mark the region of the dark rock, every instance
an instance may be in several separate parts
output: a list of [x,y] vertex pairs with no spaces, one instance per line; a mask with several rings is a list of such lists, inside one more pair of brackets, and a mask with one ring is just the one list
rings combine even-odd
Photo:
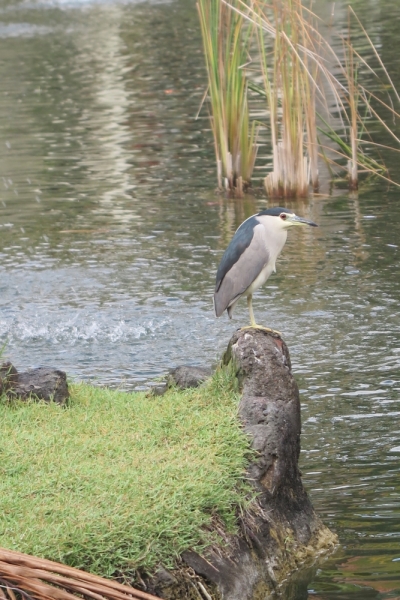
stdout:
[[62,371],[48,368],[41,367],[21,373],[13,372],[12,378],[6,378],[7,386],[5,390],[8,397],[13,398],[27,399],[31,397],[39,399],[48,402],[52,401],[63,405],[69,397],[68,387],[66,379],[66,373]]
[[[253,592],[256,586],[260,587],[261,580],[259,567],[252,558],[246,540],[238,538],[235,545],[235,552],[225,556],[218,552],[212,550],[207,553],[205,558],[192,551],[187,551],[183,553],[182,558],[196,573],[202,576],[208,581],[216,585],[219,598],[228,600],[245,600],[248,598],[253,598]],[[266,591],[271,587],[266,585],[270,581],[267,574],[264,589]],[[261,598],[265,598],[264,594]]]
[[142,576],[135,578],[135,587],[139,586],[145,592],[156,595],[164,600],[204,600],[208,597],[204,595],[204,590],[212,600],[219,598],[218,589],[209,582],[205,583],[201,583],[201,577],[196,576],[193,570],[184,565],[180,564],[178,568],[173,571],[173,574],[160,566],[152,577]]
[[161,396],[165,394],[168,389],[168,386],[166,382],[165,383],[153,386],[151,389],[151,394],[155,396]]
[[152,387],[150,391],[150,396],[159,396],[164,395],[169,388],[176,386],[181,389],[194,388],[199,386],[203,383],[210,377],[212,373],[211,369],[198,367],[186,366],[181,366],[170,370],[165,380],[166,381]]
[[18,373],[16,369],[11,362],[4,362],[0,367],[0,395],[8,391],[13,385],[17,379]]
[[170,385],[175,385],[182,389],[197,387],[206,381],[211,375],[211,369],[207,368],[187,366],[180,366],[170,371],[168,381]]
[[155,574],[155,577],[159,584],[172,584],[176,582],[176,578],[168,571],[162,566],[159,566]]

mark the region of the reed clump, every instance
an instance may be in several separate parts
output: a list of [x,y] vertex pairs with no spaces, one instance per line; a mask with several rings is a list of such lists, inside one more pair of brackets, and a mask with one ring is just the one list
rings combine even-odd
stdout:
[[200,20],[208,77],[208,89],[211,106],[211,123],[214,139],[217,168],[218,188],[228,190],[239,197],[250,184],[257,152],[256,136],[257,130],[255,122],[250,124],[245,66],[249,58],[249,46],[251,39],[251,26],[246,25],[244,17],[220,0],[199,0],[197,4]]
[[[383,73],[386,85],[399,98],[390,78],[372,42],[353,10],[349,7],[348,32],[356,24],[378,60],[380,73],[375,72],[352,44],[350,33],[346,37],[338,35],[330,43],[319,17],[299,0],[199,0],[203,11],[202,24],[203,41],[211,26],[207,7],[213,6],[215,11],[219,8],[225,14],[230,11],[235,17],[226,16],[223,29],[214,28],[216,38],[228,38],[227,28],[234,22],[237,40],[241,37],[236,28],[241,28],[247,54],[252,50],[251,69],[244,69],[245,57],[248,65],[251,59],[243,54],[234,66],[231,52],[215,54],[214,46],[210,46],[207,60],[214,138],[216,147],[220,146],[215,133],[215,104],[219,103],[218,114],[223,114],[225,98],[222,94],[218,96],[217,86],[212,92],[211,76],[216,81],[224,81],[224,70],[229,62],[229,69],[237,68],[241,73],[241,89],[244,96],[249,89],[266,100],[265,117],[262,122],[269,134],[271,164],[265,167],[268,172],[264,180],[266,192],[272,198],[307,197],[311,190],[317,191],[319,187],[319,168],[321,159],[327,163],[333,176],[346,169],[350,189],[357,189],[359,172],[365,172],[389,179],[383,164],[367,155],[364,150],[365,142],[370,147],[376,146],[368,133],[368,122],[380,123],[399,142],[374,106],[379,105],[394,116],[398,116],[390,102],[385,103],[363,86],[359,77],[360,65],[381,82]],[[217,121],[223,131],[226,121],[218,117]],[[247,125],[247,132],[254,130],[255,119],[252,125]]]
[[[273,169],[264,179],[267,195],[287,198],[295,196],[301,197],[308,196],[311,181],[315,190],[318,188],[318,168],[315,90],[317,85],[315,64],[310,65],[310,52],[316,52],[313,40],[307,27],[300,0],[289,0],[285,2],[275,2],[270,6],[263,4],[254,4],[254,17],[256,21],[264,87],[269,115],[269,127],[271,139]],[[267,55],[266,35],[272,35],[272,53]]]

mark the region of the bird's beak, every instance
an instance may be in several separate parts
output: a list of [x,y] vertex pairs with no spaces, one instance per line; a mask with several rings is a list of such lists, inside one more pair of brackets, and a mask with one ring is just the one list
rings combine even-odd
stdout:
[[309,220],[307,220],[294,214],[287,217],[287,220],[290,224],[298,226],[308,225],[313,227],[317,227],[319,226],[315,223]]

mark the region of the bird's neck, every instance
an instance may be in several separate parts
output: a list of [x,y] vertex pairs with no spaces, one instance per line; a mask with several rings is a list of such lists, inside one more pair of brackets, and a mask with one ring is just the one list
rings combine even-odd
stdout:
[[268,215],[259,215],[257,218],[263,225],[266,231],[267,247],[270,256],[273,261],[277,259],[283,248],[286,242],[287,238],[287,228],[283,227],[277,226],[277,217],[272,217]]

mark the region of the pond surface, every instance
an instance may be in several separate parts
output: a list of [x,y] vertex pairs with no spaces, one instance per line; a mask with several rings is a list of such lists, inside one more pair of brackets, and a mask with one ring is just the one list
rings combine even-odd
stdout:
[[[223,251],[240,221],[266,205],[266,199],[226,200],[216,194],[213,148],[206,109],[195,119],[206,87],[197,16],[193,3],[186,0],[149,3],[67,0],[2,0],[0,16],[0,343],[6,343],[5,355],[19,368],[53,364],[73,377],[129,390],[149,386],[172,365],[214,363],[235,329],[248,321],[245,301],[236,310],[233,323],[213,316],[212,297],[216,268]],[[345,192],[287,205],[319,223],[319,230],[291,231],[276,274],[253,301],[257,320],[282,331],[291,351],[293,365],[302,393],[303,435],[301,465],[306,486],[322,519],[339,534],[341,546],[336,555],[312,571],[303,572],[287,594],[295,600],[307,598],[353,600],[400,598],[400,193],[381,183],[365,186],[355,198]],[[396,46],[400,21],[400,7],[396,1],[352,2],[377,44],[394,80],[400,82],[400,67]],[[335,3],[336,20],[347,22],[342,4]],[[398,158],[385,160],[395,173]]]

